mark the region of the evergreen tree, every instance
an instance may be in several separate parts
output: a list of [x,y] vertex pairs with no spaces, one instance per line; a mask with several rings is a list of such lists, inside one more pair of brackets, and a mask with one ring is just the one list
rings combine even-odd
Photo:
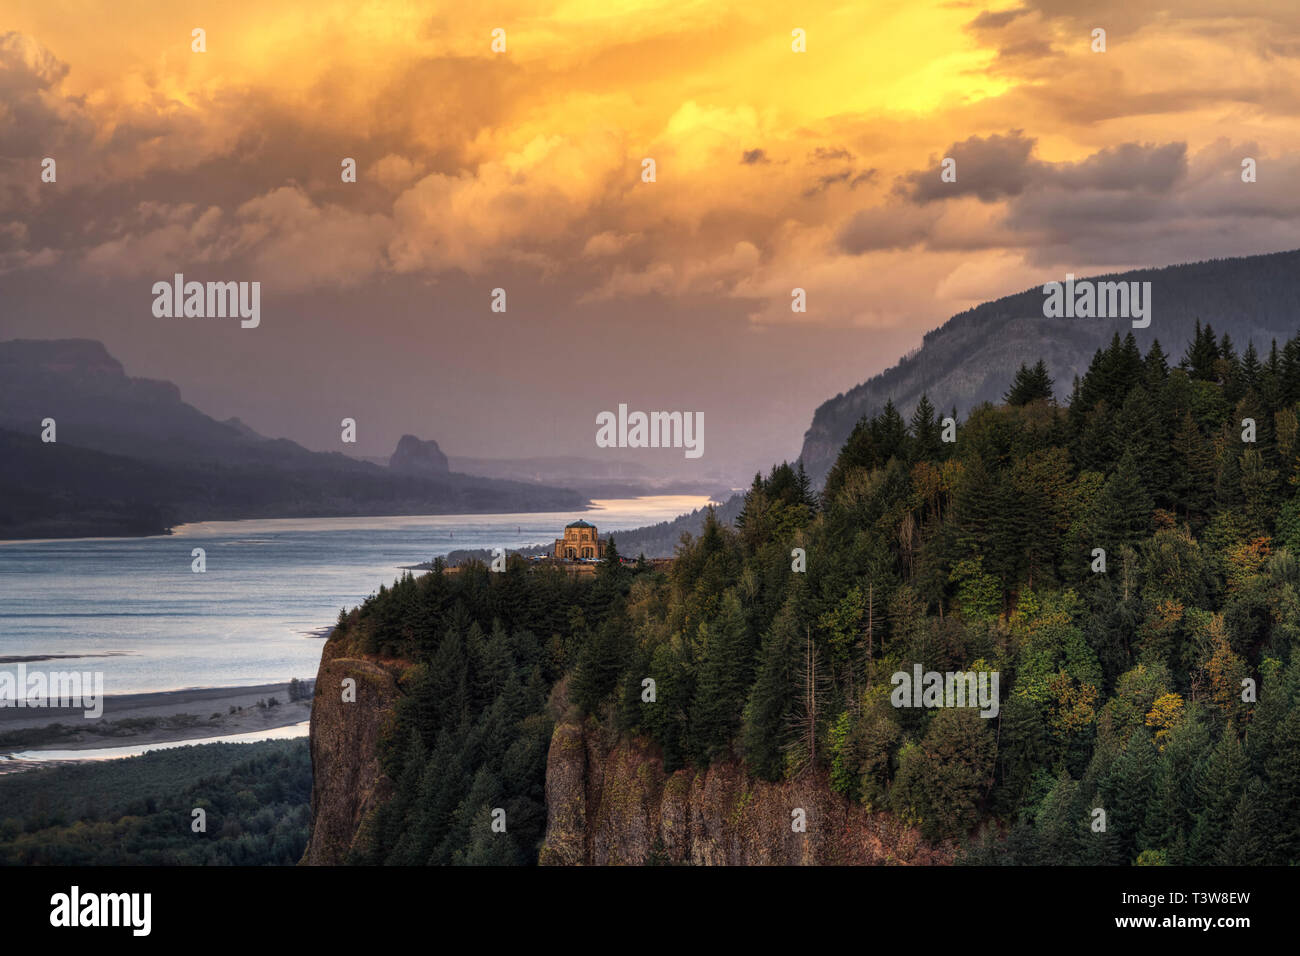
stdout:
[[1294,406],[1300,399],[1300,335],[1287,340],[1282,352],[1279,374],[1279,407]]
[[1040,359],[1032,369],[1022,363],[1016,374],[1010,390],[1004,395],[1004,402],[1013,406],[1022,406],[1037,400],[1051,401],[1053,397],[1052,382],[1050,374],[1044,361]]
[[1207,324],[1203,328],[1198,318],[1196,322],[1193,340],[1181,363],[1181,367],[1187,370],[1192,379],[1202,381],[1217,381],[1216,364],[1221,357],[1212,327]]
[[730,756],[731,741],[739,728],[748,691],[753,680],[754,652],[740,603],[733,591],[724,596],[719,619],[700,625],[704,636],[693,713],[692,727],[696,738],[696,751],[703,762]]
[[1240,798],[1248,766],[1243,748],[1235,731],[1230,727],[1224,730],[1209,759],[1200,782],[1200,798],[1203,809],[1198,818],[1192,844],[1192,864],[1211,865],[1230,830]]
[[1258,391],[1261,383],[1262,368],[1253,341],[1250,341],[1241,359],[1239,368],[1238,381],[1242,392],[1253,391]]
[[910,460],[910,441],[905,422],[890,398],[879,415],[873,419],[870,426],[875,446],[882,464],[893,458],[905,461]]
[[1248,782],[1234,810],[1230,827],[1219,846],[1214,861],[1218,866],[1258,866],[1269,862],[1269,850],[1271,842],[1266,826],[1264,810],[1264,787],[1257,779]]
[[1265,804],[1270,849],[1269,862],[1278,865],[1300,865],[1300,708],[1293,706],[1274,734],[1272,750],[1266,765],[1268,783]]
[[1201,432],[1190,412],[1184,411],[1177,423],[1171,440],[1172,464],[1170,486],[1176,509],[1183,515],[1199,525],[1208,514],[1213,498],[1216,472],[1214,450],[1210,442]]
[[1108,478],[1095,503],[1089,524],[1098,546],[1106,548],[1107,552],[1117,554],[1122,546],[1135,544],[1149,532],[1154,504],[1141,482],[1134,453],[1130,449],[1121,459],[1115,473]]
[[1139,843],[1140,831],[1154,792],[1156,755],[1155,749],[1146,730],[1139,727],[1132,732],[1125,748],[1115,761],[1105,792],[1108,830],[1114,832],[1118,850],[1126,862],[1134,860],[1140,847]]
[[1157,394],[1162,389],[1166,382],[1169,374],[1168,360],[1157,338],[1155,339],[1144,360],[1144,384],[1152,394]]
[[573,702],[584,712],[590,714],[597,713],[614,689],[623,664],[624,634],[628,624],[621,602],[598,629],[594,639],[585,642],[576,668],[571,690]]
[[746,760],[759,776],[769,780],[778,780],[784,769],[784,754],[796,698],[796,666],[802,644],[795,607],[789,600],[764,635],[760,652],[756,679],[751,689],[744,712],[743,731],[743,748]]
[[[832,502],[850,475],[858,471],[873,469],[882,463],[871,421],[865,417],[858,421],[828,474],[823,490],[822,500],[827,503]],[[761,476],[756,476],[756,484],[761,488]]]
[[942,426],[936,419],[934,406],[930,402],[927,396],[923,393],[912,416],[911,429],[914,441],[913,446],[916,460],[936,461],[943,456],[943,444],[941,440]]

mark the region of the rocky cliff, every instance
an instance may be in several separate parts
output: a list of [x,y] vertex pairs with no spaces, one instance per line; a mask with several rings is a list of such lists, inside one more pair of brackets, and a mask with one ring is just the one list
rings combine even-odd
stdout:
[[[916,831],[884,813],[873,813],[831,792],[824,775],[772,784],[755,778],[738,762],[716,763],[704,770],[685,769],[666,775],[660,755],[646,741],[610,739],[591,723],[569,723],[556,726],[549,749],[545,783],[548,827],[538,862],[548,865],[675,863],[697,865],[942,865],[952,863],[952,848],[927,844]],[[392,782],[382,772],[377,759],[378,744],[401,693],[398,680],[403,663],[358,657],[341,642],[327,643],[317,679],[310,738],[313,766],[312,825],[303,865],[344,864],[375,812],[392,796]],[[342,701],[342,681],[356,679],[356,703]],[[794,810],[802,810],[807,829],[797,833],[792,827]]]
[[[400,692],[397,681],[399,665],[355,656],[345,643],[330,640],[324,648],[316,683],[310,730],[310,749],[313,765],[312,822],[309,840],[302,862],[308,865],[330,865],[344,862],[372,812],[389,799],[393,784],[381,771],[377,758],[378,744]],[[343,683],[348,677],[355,680],[355,702],[344,701]]]
[[[916,830],[883,813],[873,813],[831,792],[824,776],[778,783],[756,780],[737,762],[716,763],[705,770],[682,770],[666,775],[660,758],[644,742],[608,741],[589,724],[562,723],[556,727],[549,752],[546,782],[548,827],[539,862],[547,865],[674,863],[701,865],[820,864],[951,864],[952,849],[926,844]],[[806,832],[793,831],[793,811],[804,810]]]
[[440,476],[449,474],[449,466],[447,457],[440,449],[436,441],[431,440],[423,441],[415,436],[408,434],[402,436],[389,462],[389,467],[393,472],[421,476]]

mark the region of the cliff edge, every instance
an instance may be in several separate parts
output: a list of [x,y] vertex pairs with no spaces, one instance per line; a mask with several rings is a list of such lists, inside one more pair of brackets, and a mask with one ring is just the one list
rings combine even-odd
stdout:
[[[814,865],[951,864],[952,848],[927,844],[916,829],[903,824],[889,814],[870,811],[830,791],[825,774],[773,784],[753,777],[739,762],[718,762],[703,770],[684,769],[665,775],[661,759],[644,741],[606,741],[592,724],[560,723],[553,733],[546,775],[547,831],[538,862],[547,865],[670,863],[700,865]],[[803,810],[807,830],[797,833],[792,827],[795,810]]]
[[[313,767],[312,818],[309,841],[301,863],[307,865],[336,865],[345,862],[368,817],[391,797],[392,783],[378,765],[378,744],[400,693],[396,672],[390,665],[350,654],[348,647],[331,640],[324,649],[315,687],[310,732],[310,749]],[[344,701],[343,681],[348,678],[355,680],[355,701]]]

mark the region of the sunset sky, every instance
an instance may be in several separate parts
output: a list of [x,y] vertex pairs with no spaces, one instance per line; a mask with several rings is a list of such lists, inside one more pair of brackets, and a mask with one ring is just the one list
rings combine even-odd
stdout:
[[[0,28],[0,338],[97,337],[137,376],[172,379],[198,408],[319,449],[339,450],[339,418],[357,418],[360,454],[387,455],[405,431],[436,440],[452,456],[597,455],[594,415],[617,406],[704,412],[707,454],[695,462],[664,452],[663,466],[685,474],[740,474],[797,452],[815,405],[890,365],[954,312],[1062,276],[1300,247],[1300,4],[1214,3],[1068,3],[726,4],[714,2],[344,3],[339,2],[99,3],[11,0]],[[262,325],[248,331],[225,319],[155,319],[150,286],[178,271],[192,279],[261,281]],[[943,156],[957,159],[958,182],[939,182]],[[58,183],[40,182],[41,158],[56,158]],[[357,159],[358,183],[340,182],[342,158]],[[1241,183],[1242,158],[1258,160],[1258,183]],[[494,287],[507,289],[508,313],[489,311]],[[793,287],[807,290],[807,314],[790,312]],[[640,181],[644,157],[656,160],[657,182]],[[206,30],[206,53],[191,52],[193,28]],[[1106,29],[1106,52],[1092,52],[1092,29]],[[806,53],[791,52],[793,29],[806,31]],[[506,52],[491,51],[493,29],[505,29]]]

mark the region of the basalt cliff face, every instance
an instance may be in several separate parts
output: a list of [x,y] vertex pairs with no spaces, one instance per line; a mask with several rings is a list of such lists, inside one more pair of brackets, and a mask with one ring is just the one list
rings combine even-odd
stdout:
[[[313,764],[312,827],[302,863],[308,865],[328,865],[344,863],[370,815],[391,797],[392,783],[378,765],[378,745],[400,693],[397,680],[398,670],[394,665],[354,655],[338,642],[329,641],[324,648],[316,683],[310,730],[310,750]],[[355,679],[355,701],[344,700],[344,680]]]
[[[857,865],[904,864],[939,865],[952,863],[952,849],[927,844],[915,829],[884,813],[874,813],[830,791],[825,775],[775,783],[757,780],[739,762],[718,762],[703,770],[685,769],[665,775],[661,758],[642,741],[606,741],[591,724],[561,723],[555,730],[549,754],[546,781],[548,827],[539,862],[547,865],[667,863],[701,865]],[[806,830],[795,832],[795,810],[802,810]]]
[[[650,863],[705,865],[950,865],[952,848],[927,844],[915,829],[884,813],[874,813],[830,791],[825,775],[774,784],[754,778],[740,763],[730,761],[667,774],[654,747],[642,740],[613,739],[591,722],[561,722],[553,733],[546,770],[547,829],[538,862],[547,865],[638,865]],[[401,692],[398,681],[402,664],[358,656],[333,641],[326,645],[317,679],[310,738],[313,765],[312,826],[303,865],[334,865],[346,862],[376,810],[391,798],[394,786],[378,765],[378,746]],[[356,702],[344,702],[341,685],[346,678],[356,679]],[[802,810],[806,829],[798,833],[792,826],[794,810]]]

